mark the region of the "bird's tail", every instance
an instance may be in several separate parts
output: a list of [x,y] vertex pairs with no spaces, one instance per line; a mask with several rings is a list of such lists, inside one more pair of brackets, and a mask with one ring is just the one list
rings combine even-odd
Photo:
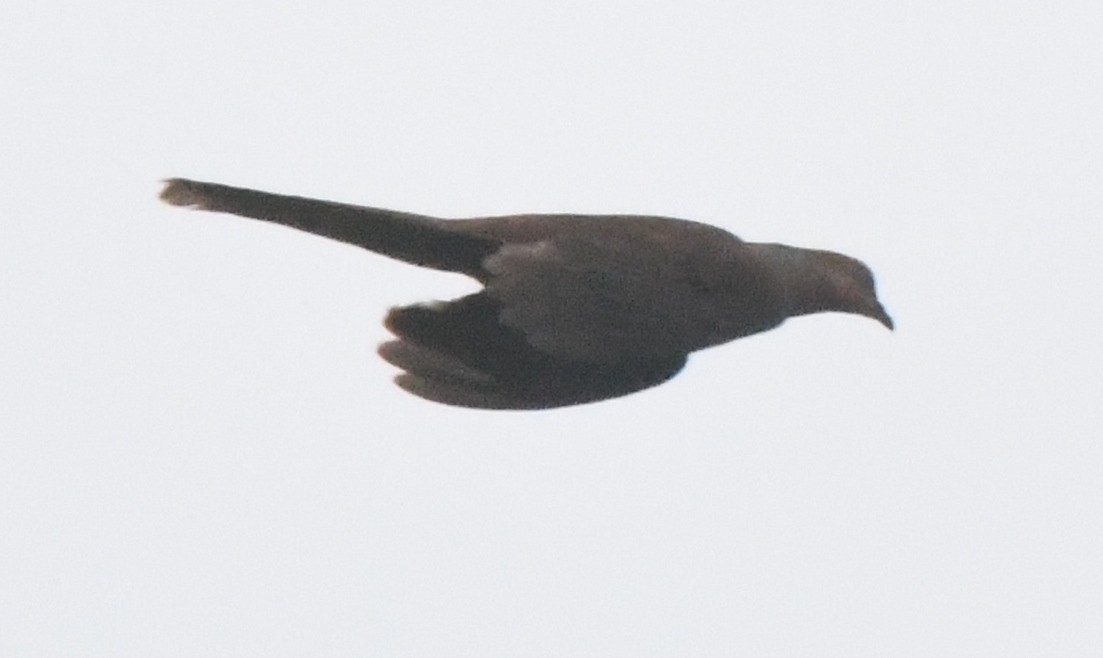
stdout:
[[271,193],[212,183],[176,178],[166,180],[160,198],[169,204],[209,211],[226,213],[280,224],[361,247],[412,264],[442,270],[461,272],[477,276],[482,269],[482,260],[500,247],[500,243],[490,238],[462,233],[451,226],[448,220],[402,212]]

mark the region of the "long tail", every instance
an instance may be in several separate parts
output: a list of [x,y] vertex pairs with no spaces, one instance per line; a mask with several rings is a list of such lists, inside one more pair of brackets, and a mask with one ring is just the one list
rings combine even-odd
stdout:
[[176,178],[166,180],[160,198],[169,204],[231,214],[280,224],[361,247],[412,264],[441,270],[461,272],[477,277],[482,270],[482,260],[502,246],[499,242],[490,238],[462,233],[447,220],[409,213],[271,193],[206,182]]

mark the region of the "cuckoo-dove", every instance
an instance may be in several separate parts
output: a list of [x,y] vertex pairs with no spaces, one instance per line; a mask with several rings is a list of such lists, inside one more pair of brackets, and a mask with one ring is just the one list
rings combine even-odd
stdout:
[[384,325],[397,337],[379,347],[381,357],[404,371],[394,379],[401,388],[421,397],[450,405],[494,409],[541,409],[586,403],[624,395],[663,383],[681,370],[691,352],[776,327],[789,317],[831,310],[871,317],[891,329],[894,324],[877,298],[872,273],[861,261],[834,252],[743,241],[723,229],[692,221],[656,216],[539,214],[450,219],[271,193],[184,179],[168,179],[160,197],[169,204],[238,215],[280,224],[361,247],[418,266],[466,274],[484,285],[481,291],[455,300],[391,308]]

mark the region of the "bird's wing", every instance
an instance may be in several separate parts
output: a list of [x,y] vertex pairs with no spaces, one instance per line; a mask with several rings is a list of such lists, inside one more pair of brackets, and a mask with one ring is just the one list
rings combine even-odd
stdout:
[[580,361],[611,363],[639,359],[663,359],[672,354],[684,354],[718,342],[713,339],[726,304],[739,297],[741,288],[752,289],[750,280],[742,282],[729,261],[717,256],[715,245],[670,245],[659,243],[646,234],[600,235],[595,239],[581,230],[534,243],[508,244],[483,261],[491,275],[485,282],[487,294],[502,304],[501,323],[521,333],[530,344],[545,353]]
[[457,232],[449,221],[427,216],[384,209],[265,192],[219,184],[177,178],[167,180],[160,196],[166,203],[215,212],[224,212],[287,226],[357,246],[420,266],[475,275],[481,271],[482,260],[499,248],[500,242],[491,237]]
[[686,354],[671,354],[664,357],[638,356],[630,359],[599,364],[564,358],[535,348],[523,333],[500,322],[502,304],[484,291],[451,302],[396,308],[387,316],[386,325],[399,339],[381,345],[380,354],[384,359],[406,371],[396,378],[396,383],[411,393],[430,400],[458,406],[494,409],[542,409],[585,403],[624,395],[662,383],[680,371],[686,362]]

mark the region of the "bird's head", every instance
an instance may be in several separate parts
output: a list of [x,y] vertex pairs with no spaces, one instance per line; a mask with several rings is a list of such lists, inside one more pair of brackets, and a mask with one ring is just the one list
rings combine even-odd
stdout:
[[854,258],[833,251],[805,249],[777,244],[760,244],[759,248],[762,256],[771,264],[784,286],[790,316],[830,311],[857,314],[876,320],[889,329],[894,329],[894,323],[878,299],[873,274],[865,264]]
[[868,317],[878,321],[890,330],[894,330],[894,323],[877,297],[875,282],[871,270],[859,260],[830,251],[818,251],[814,252],[822,262],[819,272],[826,290],[824,296],[834,303],[824,310],[831,310],[851,313]]

